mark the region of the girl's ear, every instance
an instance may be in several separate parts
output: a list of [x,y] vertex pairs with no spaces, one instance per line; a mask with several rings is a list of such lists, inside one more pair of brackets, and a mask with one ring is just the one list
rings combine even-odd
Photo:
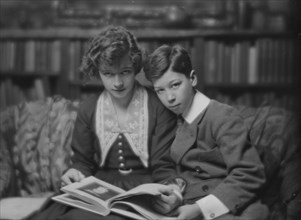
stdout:
[[192,85],[194,88],[197,84],[197,77],[194,70],[192,70],[189,77]]

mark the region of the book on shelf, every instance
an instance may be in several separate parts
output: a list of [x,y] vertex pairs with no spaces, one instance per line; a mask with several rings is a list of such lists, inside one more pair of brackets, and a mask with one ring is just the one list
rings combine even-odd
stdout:
[[161,194],[159,190],[161,184],[153,183],[148,183],[140,185],[128,191],[122,189],[92,176],[83,179],[81,182],[76,182],[63,187],[60,189],[66,193],[52,197],[52,199],[58,202],[95,213],[104,216],[108,215],[112,212],[135,219],[162,219],[171,220],[176,218],[161,215],[152,208],[151,199],[153,197],[160,196]]
[[59,74],[61,70],[61,41],[59,40],[54,40],[51,45],[50,52],[51,55],[49,56],[51,57],[50,62],[51,62],[50,67],[51,71],[50,72],[54,74]]
[[248,66],[247,73],[248,77],[247,82],[250,84],[254,84],[258,82],[258,49],[257,45],[250,45],[248,53]]

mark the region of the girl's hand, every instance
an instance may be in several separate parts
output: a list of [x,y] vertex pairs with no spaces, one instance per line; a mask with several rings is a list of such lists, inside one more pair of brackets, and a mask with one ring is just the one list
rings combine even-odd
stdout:
[[176,215],[178,220],[189,220],[193,219],[197,217],[200,217],[197,219],[201,220],[203,219],[203,215],[201,211],[201,210],[197,204],[190,204],[188,205],[184,205],[180,207],[176,210],[175,209],[174,215]]
[[61,187],[65,186],[66,185],[70,184],[74,182],[79,182],[86,177],[79,171],[73,168],[69,169],[61,178]]

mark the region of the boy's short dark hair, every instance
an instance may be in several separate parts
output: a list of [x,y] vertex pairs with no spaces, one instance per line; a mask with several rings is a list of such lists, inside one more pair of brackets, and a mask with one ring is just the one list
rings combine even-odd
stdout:
[[131,60],[134,68],[135,74],[139,73],[142,67],[142,54],[136,39],[132,33],[125,28],[120,26],[108,26],[102,30],[99,34],[91,38],[88,44],[85,52],[83,57],[80,69],[86,80],[89,79],[99,79],[99,72],[105,68],[113,65],[115,61],[123,57],[124,55],[129,54]]
[[167,45],[163,45],[158,48],[149,56],[147,61],[144,67],[145,76],[149,81],[153,81],[158,79],[163,76],[164,73],[169,69],[176,72],[183,74],[188,78],[192,70],[192,66],[190,57],[188,53],[182,46],[178,45],[171,46]]

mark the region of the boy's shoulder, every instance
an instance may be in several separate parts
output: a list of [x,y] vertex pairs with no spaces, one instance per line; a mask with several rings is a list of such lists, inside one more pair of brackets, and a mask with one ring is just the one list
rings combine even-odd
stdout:
[[231,113],[229,112],[234,113],[238,111],[232,106],[226,103],[223,103],[218,101],[214,99],[211,99],[211,100],[208,106],[208,109],[210,109],[209,113],[210,112],[211,112],[215,114],[221,114],[221,112],[229,113]]
[[197,118],[196,121],[199,121],[201,117],[202,118],[204,117],[207,122],[208,120],[212,123],[219,123],[219,122],[232,120],[234,118],[240,117],[239,113],[236,108],[228,104],[217,101],[218,100],[211,99],[210,102],[207,107],[205,112],[201,113]]

